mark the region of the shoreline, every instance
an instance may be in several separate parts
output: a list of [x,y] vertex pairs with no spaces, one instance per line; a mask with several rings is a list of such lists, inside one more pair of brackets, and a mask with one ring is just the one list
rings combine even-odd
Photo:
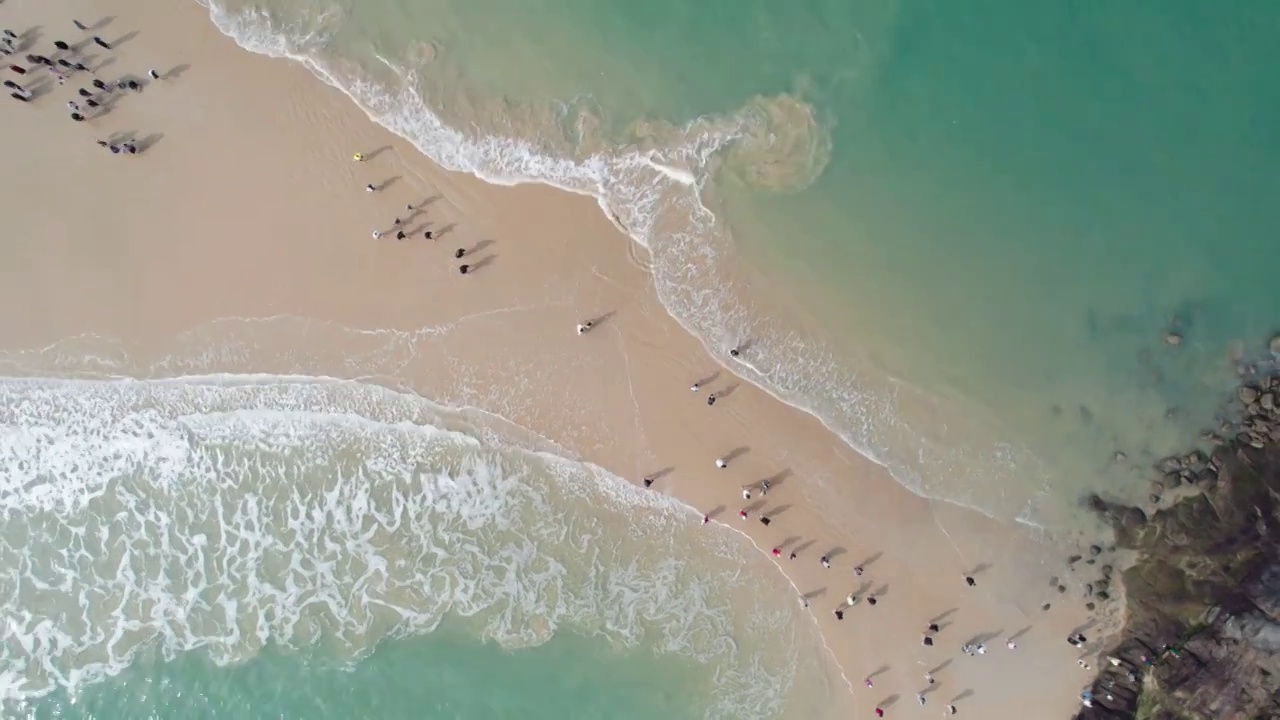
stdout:
[[[888,662],[894,669],[882,692],[913,693],[919,624],[949,606],[960,605],[957,634],[989,632],[1011,613],[1030,618],[1032,589],[1053,572],[1035,552],[1010,558],[1025,533],[913,495],[879,467],[853,453],[812,415],[784,404],[750,383],[728,393],[716,423],[704,423],[706,408],[688,405],[688,382],[721,363],[662,310],[643,267],[638,266],[605,212],[544,186],[496,186],[442,171],[341,98],[339,106],[303,67],[244,53],[203,18],[196,28],[193,7],[120,12],[121,24],[151,26],[120,50],[119,70],[145,70],[129,57],[144,49],[192,67],[170,83],[125,100],[93,130],[165,121],[163,140],[135,160],[104,156],[48,102],[32,108],[22,132],[45,139],[29,152],[37,168],[48,149],[68,148],[74,177],[97,179],[105,200],[68,209],[40,184],[19,220],[19,238],[44,237],[30,227],[62,212],[68,214],[65,237],[32,250],[32,271],[2,290],[6,307],[34,306],[14,341],[97,331],[164,353],[175,336],[226,317],[299,315],[351,328],[450,328],[444,341],[415,346],[402,376],[420,396],[451,407],[471,399],[495,407],[494,388],[505,398],[532,372],[538,385],[501,417],[540,434],[620,477],[635,479],[667,464],[679,468],[670,481],[654,487],[693,507],[733,506],[734,487],[785,470],[793,476],[776,493],[792,507],[777,527],[748,526],[756,547],[775,546],[786,527],[860,555],[890,554],[867,574],[894,587],[876,629],[854,620],[864,639],[819,612],[814,615],[847,677]],[[1033,623],[1048,665],[1025,662],[1038,640],[989,671],[972,667],[939,681],[975,691],[961,709],[1010,716],[1029,701],[1067,705],[1077,692],[1045,676],[1048,666],[1072,679],[1071,655],[1050,639],[1079,624],[1079,613],[1061,610]],[[411,174],[445,206],[427,214],[463,226],[445,247],[368,247],[367,225],[420,198],[394,186],[374,195],[372,212],[356,173]],[[462,283],[444,256],[448,244],[474,245],[492,237],[497,260]],[[67,268],[67,253],[108,239],[135,264]],[[752,447],[729,478],[707,483],[715,455],[745,442]],[[811,562],[782,571],[797,588],[826,588],[832,576]],[[1000,589],[974,594],[957,580],[977,563],[993,563],[980,584]],[[584,338],[572,337],[572,323],[599,311],[617,314]],[[395,163],[380,155],[354,168],[347,148],[390,147]],[[225,216],[186,188],[196,185],[253,222]],[[197,245],[172,243],[192,217],[202,219]],[[357,343],[344,336],[336,346],[321,338],[314,349],[342,356]],[[284,98],[282,118],[263,117],[261,102]],[[280,337],[262,347],[266,356],[295,344]],[[855,713],[868,712],[872,699],[855,691]],[[86,13],[114,3],[84,1],[71,11]],[[211,158],[209,147],[227,147],[235,158]],[[121,207],[129,193],[139,193],[139,208]],[[630,427],[639,437],[615,435],[611,427]],[[1041,574],[1019,580],[1027,562]],[[1012,676],[1019,680],[1016,695],[1006,693]],[[826,602],[848,591],[837,585]],[[62,289],[54,299],[40,285]],[[245,179],[246,158],[257,176]],[[203,105],[207,118],[188,112]],[[619,367],[629,382],[619,389]],[[86,232],[96,223],[109,232]]]
[[[807,312],[791,305],[784,310],[776,287],[766,287],[747,276],[759,276],[755,268],[745,266],[730,244],[709,250],[694,242],[684,249],[707,254],[714,269],[701,281],[718,274],[730,277],[713,299],[703,303],[716,316],[710,327],[698,327],[692,307],[676,309],[674,293],[684,283],[666,277],[664,291],[651,281],[668,316],[693,338],[721,368],[749,382],[778,401],[812,416],[855,452],[887,471],[902,487],[926,500],[940,501],[980,513],[997,522],[1014,521],[1036,531],[1081,530],[1074,521],[1089,521],[1083,513],[1072,518],[1070,511],[1042,512],[1037,501],[1043,490],[1028,492],[1016,506],[989,507],[982,500],[944,494],[947,482],[918,487],[921,478],[940,473],[957,482],[962,475],[994,475],[1009,483],[1033,472],[1048,486],[1049,473],[1031,448],[1012,444],[995,431],[998,423],[986,409],[979,413],[953,398],[944,399],[897,380],[886,368],[868,367],[885,375],[873,384],[859,383],[846,363],[824,360],[823,374],[842,378],[821,389],[778,385],[778,370],[815,357],[840,356],[849,359]],[[430,152],[397,118],[382,117],[322,61],[293,47],[275,27],[264,31],[261,17],[242,27],[238,16],[228,16],[211,0],[193,0],[209,11],[214,26],[243,50],[265,57],[295,62],[353,103],[368,119],[417,149],[428,161],[448,172],[464,174],[500,188],[535,185],[590,199],[617,230],[637,247],[626,252],[647,256],[639,261],[654,265],[655,216],[628,225],[597,177],[587,167],[597,163],[608,166],[620,160],[603,153],[572,160],[543,155],[527,140],[487,134],[481,140],[514,143],[514,151],[579,171],[577,175],[565,169],[565,178],[484,171],[469,153]],[[737,334],[728,326],[745,324],[762,331],[772,340],[799,340],[801,347],[777,351],[767,364],[758,367],[744,358],[728,359],[728,351],[735,343],[767,344],[750,332]],[[721,219],[709,205],[695,175],[683,168],[646,158],[640,162],[682,188],[691,188],[695,208],[717,226]],[[739,126],[741,108],[729,114],[694,118],[677,135],[700,125],[715,129],[717,149],[732,149],[751,133]],[[422,105],[433,127],[459,145],[471,147],[476,143],[435,115],[412,87],[407,92]],[[841,393],[853,387],[855,410],[842,404],[822,409],[820,400]],[[783,94],[774,98],[755,98],[743,108],[774,101],[805,106],[804,102]],[[923,427],[940,415],[954,420],[951,428]],[[971,461],[983,455],[1014,455],[1018,461]],[[931,467],[912,465],[925,455],[941,458]],[[822,135],[808,107],[803,115],[814,125],[807,132]],[[943,441],[935,433],[949,435],[963,432],[966,439]],[[722,239],[719,232],[704,231],[701,240]],[[902,457],[894,456],[899,444],[906,448]],[[877,406],[877,412],[866,412],[862,405]],[[857,437],[859,432],[870,432],[878,437]],[[575,188],[574,178],[588,185]],[[403,73],[392,60],[387,66]],[[762,303],[765,292],[776,295]],[[632,230],[633,225],[651,229]]]

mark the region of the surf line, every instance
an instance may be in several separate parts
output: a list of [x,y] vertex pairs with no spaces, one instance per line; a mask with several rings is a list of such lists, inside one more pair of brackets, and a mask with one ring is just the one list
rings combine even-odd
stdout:
[[[818,635],[833,664],[839,672],[841,679],[845,682],[851,696],[856,697],[855,689],[844,668],[839,661],[817,622],[817,617],[811,606],[804,607],[814,624],[819,630]],[[744,538],[762,554],[767,556],[767,551],[761,546],[749,535],[740,529],[719,521],[711,521],[727,530],[738,534]],[[782,568],[781,564],[774,562],[775,567],[795,592],[798,597],[803,597],[801,590]],[[701,519],[702,513],[694,509],[695,514]]]

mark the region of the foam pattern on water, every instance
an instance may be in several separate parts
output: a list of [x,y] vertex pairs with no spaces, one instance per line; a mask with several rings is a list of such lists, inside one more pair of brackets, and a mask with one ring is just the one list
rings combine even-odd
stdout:
[[[167,658],[199,648],[220,664],[247,660],[269,643],[298,647],[320,643],[355,661],[383,638],[431,631],[447,616],[463,617],[481,636],[512,648],[538,645],[563,628],[695,658],[715,668],[714,717],[769,717],[776,713],[794,675],[796,613],[783,593],[741,593],[757,577],[741,568],[749,557],[735,534],[699,528],[693,511],[662,495],[640,491],[595,468],[531,452],[482,445],[469,436],[424,423],[435,410],[377,386],[252,376],[147,382],[9,380],[0,382],[0,502],[6,520],[0,538],[0,691],[6,701],[77,687],[123,670],[139,652],[157,651]],[[739,646],[743,628],[770,638],[758,648]]]
[[[680,127],[656,120],[638,121],[631,129],[632,143],[622,148],[580,138],[591,101],[553,103],[555,112],[513,108],[505,101],[483,102],[466,96],[466,133],[441,119],[449,99],[428,94],[417,71],[422,62],[389,58],[366,50],[362,59],[344,37],[344,56],[334,49],[345,18],[340,6],[314,2],[272,3],[272,9],[211,1],[205,3],[216,26],[247,50],[294,60],[352,98],[371,118],[406,139],[438,164],[499,184],[536,182],[591,196],[636,242],[650,250],[655,289],[670,314],[720,359],[743,340],[751,340],[751,352],[733,369],[781,400],[813,414],[855,450],[888,468],[898,481],[914,492],[964,505],[1001,517],[1026,519],[1035,514],[1024,493],[1009,499],[989,488],[1028,486],[1033,494],[1047,476],[1042,463],[1027,450],[994,440],[991,433],[975,432],[979,447],[950,440],[926,424],[939,414],[931,400],[875,371],[860,369],[823,339],[800,333],[759,306],[739,271],[730,231],[710,206],[708,181],[726,167],[745,182],[786,191],[801,190],[819,176],[831,156],[831,139],[812,107],[793,96],[755,97],[733,114],[700,118]],[[904,419],[902,393],[909,394],[920,418]],[[970,415],[964,422],[975,429],[982,423]]]

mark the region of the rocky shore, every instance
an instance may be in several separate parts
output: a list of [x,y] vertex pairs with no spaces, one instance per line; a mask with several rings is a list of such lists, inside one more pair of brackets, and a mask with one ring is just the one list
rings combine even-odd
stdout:
[[1270,342],[1271,362],[1241,366],[1241,384],[1225,416],[1231,418],[1199,438],[1199,447],[1160,461],[1153,470],[1153,493],[1167,493],[1159,509],[1149,512],[1092,496],[1086,500],[1115,530],[1115,546],[1135,552],[1136,560],[1122,574],[1126,620],[1117,640],[1102,653],[1097,676],[1083,695],[1078,720],[1249,720],[1280,717],[1280,514],[1280,365],[1280,336]]

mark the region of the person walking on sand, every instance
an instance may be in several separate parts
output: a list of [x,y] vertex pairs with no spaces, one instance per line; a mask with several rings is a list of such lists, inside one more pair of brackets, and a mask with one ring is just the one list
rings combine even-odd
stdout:
[[466,250],[462,248],[455,249],[455,258],[460,259],[464,257],[466,253]]
[[746,521],[748,518],[748,512],[744,509],[739,511],[739,515],[741,520]]
[[397,240],[402,241],[406,239],[407,237],[406,233],[402,230],[398,230],[396,236]]
[[726,469],[728,465],[726,460],[723,458],[717,458],[715,462],[717,468],[722,469]]
[[740,355],[739,348],[735,347],[730,349],[729,353],[732,358],[738,358]]
[[577,326],[577,334],[582,335],[588,332],[592,329],[593,325],[592,321],[587,321],[584,323],[579,323]]
[[844,620],[844,611],[841,609],[834,610],[834,614],[837,620]]
[[702,525],[705,525],[709,523],[710,518],[709,514],[704,514],[702,518]]
[[429,230],[428,230],[424,232],[424,239],[428,239],[429,240],[433,239],[433,232]]
[[976,580],[971,576],[964,576],[966,584],[970,587],[976,587]]
[[867,677],[864,682],[866,687],[870,688],[874,688],[873,682],[871,677]]
[[105,49],[110,50],[112,49],[110,45],[99,36],[92,36],[92,41],[99,46]]
[[468,274],[470,269],[470,265],[466,264],[460,265],[459,272],[462,274]]
[[1014,640],[1011,638],[1006,641],[1006,647],[1010,650],[1016,650],[1017,646]]
[[157,70],[151,68],[148,72],[148,76],[153,80],[159,80],[160,76]]
[[751,496],[749,488],[745,485],[742,489],[743,500],[750,500]]
[[781,552],[780,548],[774,547],[772,550],[772,554],[774,558],[777,558],[781,556]]
[[927,647],[931,647],[934,645],[934,641],[932,637],[927,634],[924,634],[922,640],[922,644]]
[[760,484],[761,494],[763,496],[767,496],[768,491],[771,487],[771,483],[767,480],[763,480]]
[[947,708],[947,715],[957,715],[957,710],[955,705],[949,705]]
[[695,393],[699,392],[701,386],[699,382],[694,382],[690,388],[691,392]]
[[376,191],[377,188],[372,184],[367,184],[365,189],[368,193],[372,193]]
[[362,162],[365,160],[365,156],[359,152],[355,152],[352,159],[356,162]]
[[654,481],[653,477],[647,476],[643,478],[643,483],[646,488],[651,487]]
[[382,236],[382,232],[378,230],[374,230],[373,232],[372,230],[372,237],[376,240],[381,238]]
[[930,672],[926,672],[924,675],[924,678],[927,684],[931,685],[935,684],[935,680]]
[[820,557],[820,562],[825,569],[830,569],[831,565],[828,557],[824,555],[824,556]]
[[706,402],[708,406],[713,406],[717,400],[717,396],[714,392],[708,395]]
[[853,570],[853,571],[855,575],[860,577],[863,573],[863,568],[860,566],[855,566]]
[[851,607],[856,604],[857,598],[853,592],[847,595],[845,601],[846,605]]
[[884,717],[884,710],[878,707],[875,708],[875,713],[877,717]]
[[917,693],[917,700],[919,705],[924,706],[926,703],[926,696],[922,693]]

